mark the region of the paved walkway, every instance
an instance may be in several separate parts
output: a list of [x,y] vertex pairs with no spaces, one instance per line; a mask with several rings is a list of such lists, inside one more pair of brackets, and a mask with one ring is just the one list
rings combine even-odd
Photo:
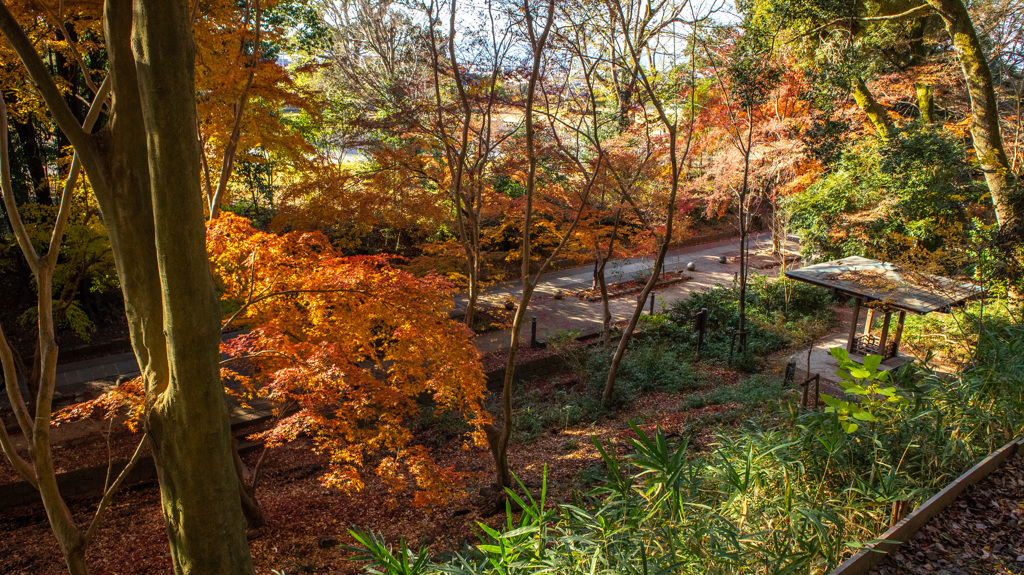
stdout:
[[[589,302],[568,294],[560,301],[550,297],[558,291],[576,291],[590,288],[593,280],[593,266],[586,266],[543,275],[528,308],[528,317],[537,317],[537,337],[541,341],[566,330],[576,330],[582,336],[600,333],[602,320],[601,302]],[[676,301],[686,299],[695,290],[730,284],[741,267],[736,262],[719,263],[719,256],[736,257],[739,253],[738,238],[684,248],[668,253],[665,264],[667,272],[683,271],[690,261],[697,267],[694,272],[685,272],[691,279],[660,289],[655,289],[656,311],[662,311]],[[640,272],[649,272],[653,264],[652,258],[636,258],[609,263],[606,269],[609,284],[632,279]],[[481,295],[481,304],[501,305],[509,296],[518,300],[521,290],[518,280],[494,286]],[[484,353],[508,349],[511,337],[511,329],[484,334],[477,337],[477,347]],[[635,309],[636,296],[631,294],[611,299],[609,305],[613,323],[627,319]],[[767,233],[747,240],[751,252],[771,247],[771,236]],[[529,344],[531,321],[525,321],[521,329],[521,341]],[[791,237],[786,248],[791,252],[798,252],[798,243]],[[753,273],[778,274],[777,268]],[[465,302],[456,302],[464,308]]]
[[[601,327],[601,302],[588,302],[567,294],[561,301],[550,297],[559,291],[576,291],[592,287],[593,265],[544,273],[528,308],[530,316],[538,317],[538,338],[544,340],[562,331],[575,330],[582,335],[599,334]],[[673,302],[685,298],[696,289],[713,287],[717,284],[728,285],[739,270],[738,263],[719,264],[719,256],[735,257],[739,254],[738,237],[731,239],[674,250],[666,256],[666,272],[683,271],[688,262],[695,262],[696,271],[687,273],[692,279],[654,292],[657,310],[662,310]],[[138,375],[139,369],[133,353],[125,353],[58,366],[56,386],[59,394],[74,395],[82,393],[98,382]],[[651,269],[653,258],[639,257],[608,262],[606,272],[609,284],[627,281]],[[519,299],[522,284],[516,280],[491,286],[480,295],[481,305],[502,305],[507,298]],[[481,335],[477,339],[477,346],[484,353],[505,349],[510,345],[511,329]],[[628,318],[635,306],[636,296],[627,295],[610,300],[613,322]],[[770,247],[770,233],[748,239],[751,252]],[[520,335],[529,343],[530,324],[527,320]],[[465,296],[456,299],[455,306],[457,311],[466,309]],[[791,238],[787,247],[791,251],[797,251],[795,240]],[[776,269],[765,273],[778,273]]]

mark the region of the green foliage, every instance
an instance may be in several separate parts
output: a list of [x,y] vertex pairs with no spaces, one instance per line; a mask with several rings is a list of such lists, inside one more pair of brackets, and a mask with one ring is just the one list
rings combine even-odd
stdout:
[[[751,275],[746,294],[747,316],[750,321],[747,355],[732,354],[732,366],[753,372],[760,366],[760,359],[770,353],[784,349],[789,345],[803,341],[802,334],[810,322],[828,323],[834,315],[828,290],[786,279],[771,281],[766,276]],[[674,302],[669,315],[679,328],[677,340],[695,353],[697,343],[696,316],[703,307],[709,311],[705,343],[701,355],[701,360],[724,364],[730,361],[733,334],[739,319],[738,305],[739,291],[736,286],[719,286],[694,292],[688,300]]]
[[[96,331],[96,326],[84,311],[78,301],[72,300],[63,305],[59,301],[53,301],[54,317],[55,326],[60,330],[69,330],[82,341],[88,341],[92,333]],[[18,319],[25,328],[31,329],[38,323],[38,311],[36,307],[26,309]]]
[[791,229],[801,235],[805,254],[813,259],[826,260],[858,254],[892,260],[912,249],[937,250],[945,246],[962,244],[965,231],[972,228],[971,209],[982,198],[982,187],[973,180],[973,169],[962,143],[947,134],[938,131],[910,129],[893,135],[887,142],[871,138],[862,139],[848,147],[830,173],[801,193],[785,200],[784,207],[791,215]]
[[683,400],[680,407],[684,410],[697,409],[712,405],[721,405],[731,403],[738,403],[748,408],[780,399],[785,391],[782,381],[762,374],[755,374],[745,379],[738,384],[716,387],[710,390],[689,395]]
[[[406,575],[412,573],[482,574],[703,573],[745,573],[766,574],[827,572],[888,527],[892,502],[905,500],[916,506],[984,456],[1024,430],[1024,326],[1012,325],[982,337],[976,366],[945,381],[919,366],[904,367],[889,376],[879,376],[875,359],[860,367],[839,355],[850,379],[848,389],[859,397],[883,403],[865,408],[874,415],[871,424],[846,429],[837,411],[803,412],[791,402],[783,404],[779,419],[720,432],[704,450],[695,450],[685,441],[674,442],[659,429],[633,424],[627,454],[594,437],[594,442],[603,460],[603,473],[596,488],[554,508],[548,504],[544,486],[536,499],[523,488],[510,492],[506,526],[499,530],[482,525],[478,544],[450,557],[423,560],[425,553],[411,554],[403,543],[397,552],[378,538],[359,532],[360,552],[373,572]],[[889,395],[875,393],[889,379],[907,398],[889,402]],[[769,386],[750,378],[748,388]],[[525,510],[518,517],[510,511],[513,504]]]
[[373,533],[361,530],[357,527],[348,530],[360,546],[343,546],[345,550],[357,553],[353,560],[360,561],[374,561],[381,569],[370,569],[369,573],[395,575],[419,575],[425,573],[429,556],[426,552],[425,546],[421,546],[418,554],[410,550],[403,539],[396,551],[379,536]]
[[[688,360],[690,353],[686,348],[667,340],[659,338],[638,337],[631,343],[620,364],[612,396],[608,404],[616,409],[630,405],[643,393],[658,390],[676,392],[697,388],[700,384],[695,372],[690,366]],[[597,350],[591,356],[587,366],[588,378],[588,386],[593,395],[599,396],[604,387],[611,359],[609,353],[604,350]]]
[[851,434],[859,428],[857,421],[875,423],[889,410],[896,409],[910,401],[899,394],[896,386],[884,386],[883,384],[890,381],[890,372],[879,368],[883,357],[878,355],[867,355],[862,364],[850,359],[847,350],[838,347],[831,349],[830,354],[839,362],[839,369],[836,373],[840,378],[839,384],[847,395],[855,401],[844,401],[822,393],[822,400],[829,406],[825,412],[835,413],[844,430]]
[[[602,405],[598,396],[582,386],[578,386],[569,389],[543,390],[531,387],[524,391],[516,400],[513,419],[513,441],[517,444],[529,444],[549,430],[564,429],[586,423],[596,422],[608,413]],[[498,410],[498,405],[490,405],[489,409]]]
[[931,356],[943,363],[958,366],[968,366],[972,361],[982,334],[988,332],[997,333],[1019,322],[1024,310],[1003,298],[988,298],[984,301],[972,301],[960,308],[953,309],[950,313],[934,313],[922,315],[907,315],[901,345],[921,357]]
[[[108,236],[103,221],[86,207],[75,205],[69,217],[57,265],[53,274],[53,299],[54,319],[58,328],[70,330],[82,340],[88,340],[90,334],[95,331],[94,318],[90,318],[85,309],[100,296],[118,288],[118,282]],[[37,253],[45,253],[59,208],[37,204],[24,204],[18,208],[23,222]],[[23,255],[13,236],[0,237],[0,270],[8,281],[22,282],[35,288]],[[33,325],[37,320],[34,298],[32,302],[13,301],[8,304],[27,306],[19,318],[25,327]]]
[[848,121],[834,119],[825,115],[819,115],[800,133],[800,139],[806,147],[809,155],[817,160],[823,165],[828,166],[832,165],[840,159],[843,148],[843,143],[851,130]]

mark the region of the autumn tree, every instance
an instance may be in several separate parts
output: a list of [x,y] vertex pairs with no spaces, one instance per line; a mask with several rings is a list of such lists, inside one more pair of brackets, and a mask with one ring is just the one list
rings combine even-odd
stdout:
[[[485,47],[474,62],[461,62],[457,48],[457,0],[451,0],[449,7],[447,33],[440,35],[434,25],[437,3],[431,2],[427,9],[427,16],[430,20],[429,37],[434,114],[432,122],[433,134],[442,147],[447,171],[447,183],[453,204],[453,217],[459,240],[465,255],[468,286],[468,299],[465,320],[468,326],[473,327],[480,290],[483,259],[483,218],[490,199],[494,197],[492,162],[502,145],[516,130],[502,127],[497,118],[502,107],[508,108],[509,102],[501,95],[505,60],[511,45],[510,29],[498,27],[493,9],[488,9],[485,14],[490,27],[484,31],[481,44]],[[452,111],[448,113],[442,83],[446,70],[450,75]]]
[[[611,400],[618,369],[643,310],[644,304],[658,281],[673,234],[678,207],[677,203],[684,180],[688,159],[694,139],[697,98],[694,88],[695,68],[696,31],[700,25],[695,9],[686,2],[650,4],[609,0],[607,4],[610,19],[618,28],[621,47],[637,68],[641,86],[653,111],[649,114],[654,117],[646,122],[649,137],[666,140],[664,146],[667,150],[664,169],[667,174],[665,184],[669,191],[665,203],[664,225],[655,235],[657,244],[655,260],[651,274],[637,298],[637,303],[630,317],[611,360],[602,395],[602,403],[608,404]],[[694,37],[689,40],[689,70],[682,66],[676,67],[677,61],[662,64],[676,69],[645,68],[642,64],[657,62],[658,52],[667,52],[676,40],[676,24],[685,24],[694,27]],[[690,21],[685,20],[685,9],[690,8]],[[648,117],[646,107],[643,116]]]
[[[128,317],[133,347],[144,377],[146,402],[145,427],[157,470],[173,565],[177,573],[207,572],[242,573],[253,571],[244,531],[230,449],[231,445],[226,404],[219,374],[220,311],[206,257],[194,82],[194,50],[188,4],[181,1],[109,0],[104,3],[104,37],[111,90],[110,118],[97,133],[81,126],[18,18],[5,5],[0,7],[0,30],[13,48],[52,117],[80,159],[107,224]],[[52,467],[45,458],[36,463],[44,504],[72,570],[84,572],[83,542],[58,495]],[[46,384],[36,407],[35,427],[29,427],[35,445],[48,441],[49,412],[58,351],[49,328],[41,326],[45,338],[41,362]],[[18,8],[19,17],[31,22],[35,13]],[[50,310],[42,308],[38,317],[47,318]],[[42,285],[39,293],[49,293],[49,285]]]
[[329,456],[324,484],[356,492],[364,486],[361,470],[368,457],[380,457],[375,471],[397,490],[410,481],[417,485],[415,505],[437,504],[451,499],[458,482],[452,470],[437,467],[425,446],[415,443],[410,425],[420,414],[423,395],[429,396],[434,412],[453,412],[466,420],[482,442],[481,427],[489,420],[481,405],[486,386],[470,329],[449,319],[451,285],[436,276],[416,277],[391,267],[385,258],[372,256],[341,257],[321,233],[269,234],[255,231],[243,217],[224,215],[210,223],[208,247],[225,308],[231,310],[224,323],[224,330],[245,326],[247,331],[225,342],[224,379],[243,402],[269,401],[281,417],[273,428],[258,435],[272,447],[306,434],[313,439],[316,450]]
[[282,50],[293,49],[297,51],[316,49],[323,41],[317,37],[326,32],[318,28],[311,8],[294,0],[247,0],[241,3],[218,0],[202,5],[196,2],[190,15],[197,50],[196,57],[197,106],[198,116],[197,130],[201,148],[202,180],[209,218],[215,218],[231,195],[230,185],[241,178],[233,178],[236,158],[260,166],[268,166],[275,155],[287,159],[300,170],[304,168],[306,154],[313,154],[313,147],[300,132],[283,119],[285,107],[316,117],[320,101],[314,90],[299,85],[278,58]]
[[[379,3],[360,1],[320,4],[320,12],[334,39],[331,68],[325,74],[325,87],[342,106],[345,124],[351,126],[347,146],[366,159],[347,168],[344,203],[357,206],[364,193],[379,199],[367,210],[356,208],[370,216],[360,227],[395,227],[396,247],[405,234],[410,241],[434,236],[434,243],[457,245],[468,296],[465,323],[473,325],[487,257],[485,224],[500,213],[501,196],[494,189],[500,177],[493,166],[499,149],[517,126],[506,126],[500,117],[510,111],[505,62],[511,42],[509,28],[496,25],[493,10],[479,13],[481,25],[467,27],[456,18],[468,10],[455,2]],[[453,252],[441,244],[425,248],[431,252]]]
[[749,267],[748,235],[755,210],[752,203],[759,203],[763,196],[751,192],[761,183],[751,181],[753,169],[752,162],[755,144],[762,143],[755,140],[755,131],[762,132],[771,108],[765,106],[778,85],[782,72],[774,54],[777,31],[765,26],[748,13],[742,23],[727,36],[726,49],[717,48],[714,52],[704,42],[703,47],[716,80],[717,100],[711,107],[717,111],[717,125],[728,145],[738,151],[741,166],[734,181],[726,183],[736,195],[738,209],[740,269],[738,280],[738,319],[737,333],[740,353],[746,353],[747,343],[746,291]]
[[[812,24],[796,15],[796,28],[805,30],[804,35],[809,38],[837,35],[856,37],[872,26],[908,20],[916,20],[932,15],[940,19],[959,63],[967,88],[972,114],[970,130],[975,151],[989,189],[1004,245],[1012,247],[1021,232],[1020,214],[1024,204],[1017,182],[1017,176],[1010,167],[1000,128],[1000,117],[993,80],[985,50],[966,6],[961,0],[929,0],[925,3],[908,9],[892,3],[853,6],[847,13],[823,18]],[[882,132],[889,128],[877,106],[873,106],[871,101],[862,98],[859,102]],[[915,38],[912,45],[922,42],[922,38]],[[913,32],[920,37],[921,29]]]
[[[616,139],[609,128],[616,122],[620,132],[624,130],[632,137],[631,122],[623,122],[630,110],[623,108],[621,98],[618,120],[604,113],[600,96],[602,71],[607,69],[602,31],[589,11],[596,6],[586,2],[560,4],[557,15],[559,25],[556,29],[556,49],[563,53],[564,78],[554,91],[554,97],[546,99],[544,111],[556,150],[566,160],[568,170],[577,173],[586,187],[591,188],[589,204],[583,214],[578,233],[584,237],[594,262],[593,288],[599,290],[602,304],[602,340],[606,346],[611,344],[611,314],[606,272],[608,262],[616,255],[623,255],[630,233],[627,183],[633,179],[622,175],[642,170],[654,154],[651,146],[616,146]],[[630,152],[628,160],[621,157],[627,148]]]
[[494,426],[484,427],[495,463],[495,495],[502,501],[504,497],[504,489],[511,486],[511,473],[508,463],[508,448],[513,427],[512,390],[516,361],[528,306],[542,274],[572,237],[588,198],[589,189],[578,190],[578,210],[547,257],[537,265],[533,265],[533,219],[535,215],[535,202],[538,198],[538,189],[542,184],[538,168],[540,161],[538,150],[538,113],[541,79],[545,72],[546,54],[555,20],[555,1],[549,1],[546,6],[537,6],[525,0],[520,4],[510,4],[505,14],[519,31],[518,35],[529,55],[528,72],[523,103],[525,142],[525,170],[517,174],[523,186],[523,196],[517,200],[522,213],[522,234],[520,245],[521,294],[512,324],[510,342],[502,386],[501,396],[502,416],[500,429]]

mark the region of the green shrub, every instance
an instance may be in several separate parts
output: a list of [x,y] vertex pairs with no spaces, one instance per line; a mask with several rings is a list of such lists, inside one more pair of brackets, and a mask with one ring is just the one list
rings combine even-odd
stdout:
[[778,399],[783,395],[785,389],[781,380],[760,374],[755,374],[745,379],[735,386],[722,386],[706,391],[689,395],[681,402],[681,408],[685,410],[696,409],[712,405],[720,405],[730,403],[739,403],[746,407],[750,407]]
[[[844,430],[837,413],[803,411],[787,402],[779,419],[720,432],[708,448],[695,453],[685,441],[673,442],[658,429],[647,430],[634,425],[628,453],[620,456],[612,446],[594,438],[604,465],[586,471],[597,486],[571,503],[551,506],[546,499],[546,482],[536,497],[521,485],[507,497],[524,511],[508,514],[501,530],[481,524],[480,544],[435,562],[424,548],[413,554],[402,541],[396,550],[377,537],[356,530],[361,559],[369,562],[369,569],[392,575],[434,574],[497,575],[612,573],[742,573],[765,574],[827,572],[887,528],[894,501],[922,502],[984,456],[1024,430],[1024,326],[1014,325],[983,334],[976,365],[947,381],[912,363],[892,373],[892,382],[909,401],[892,402],[891,408],[876,411],[872,424]],[[733,390],[737,401],[757,401],[758,388],[782,387],[769,381],[751,377]],[[702,395],[708,401],[730,400],[717,390]]]
[[[785,317],[780,315],[782,308],[775,309],[781,288],[775,285],[779,282],[770,282],[752,279],[747,294],[748,331],[746,354],[738,352],[738,341],[734,341],[734,334],[739,322],[738,299],[738,288],[719,286],[694,292],[689,299],[675,302],[670,312],[672,318],[680,328],[677,340],[695,354],[698,341],[695,318],[702,308],[708,308],[707,330],[701,355],[701,360],[722,364],[728,363],[741,370],[752,372],[760,368],[760,359],[773,352],[785,349],[793,339],[786,326],[795,327],[797,322],[784,323]],[[824,315],[833,313],[827,305],[817,307],[814,313]],[[782,319],[781,329],[768,329],[769,325],[773,326]],[[794,318],[800,316],[794,307],[791,314]],[[803,297],[808,300],[820,295]]]
[[1008,304],[1005,300],[988,299],[985,303],[973,301],[948,313],[933,313],[922,315],[908,315],[901,340],[906,348],[923,357],[930,352],[939,357],[942,361],[961,366],[967,366],[973,358],[981,333],[988,331],[997,333],[1013,325],[1023,311]]
[[[609,403],[611,407],[620,408],[634,402],[641,394],[657,390],[675,392],[693,389],[699,386],[695,371],[690,366],[688,360],[689,352],[675,343],[659,338],[636,338],[627,350],[620,364],[612,396]],[[591,395],[599,396],[604,387],[610,364],[611,356],[608,350],[599,349],[592,352],[586,367],[588,387]]]
[[782,205],[790,215],[791,230],[801,236],[805,256],[815,260],[828,260],[857,255],[893,260],[917,248],[934,251],[950,243],[959,244],[965,239],[961,234],[972,227],[969,210],[982,197],[984,190],[974,177],[974,168],[960,139],[946,133],[910,127],[885,141],[873,138],[861,139],[846,148],[832,171],[801,193],[786,199]]

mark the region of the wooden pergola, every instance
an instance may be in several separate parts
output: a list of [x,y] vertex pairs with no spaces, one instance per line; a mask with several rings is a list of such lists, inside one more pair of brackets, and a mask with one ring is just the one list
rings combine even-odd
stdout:
[[[902,269],[891,263],[854,256],[784,272],[787,277],[829,289],[834,292],[853,297],[855,302],[847,347],[848,352],[859,355],[877,354],[886,359],[897,356],[907,313],[924,314],[936,311],[945,312],[983,293],[983,289],[976,285],[947,278]],[[881,331],[877,336],[871,332],[876,313],[884,313]],[[869,314],[862,333],[858,334],[861,307],[869,306]],[[891,318],[895,312],[899,312],[894,335],[890,338]]]

